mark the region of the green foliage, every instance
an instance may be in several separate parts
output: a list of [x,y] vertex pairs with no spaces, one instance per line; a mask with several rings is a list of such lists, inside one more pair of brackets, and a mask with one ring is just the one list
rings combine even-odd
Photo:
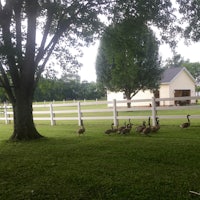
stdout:
[[175,8],[174,8],[171,0],[153,0],[149,1],[143,0],[119,0],[115,6],[114,9],[113,13],[114,17],[114,22],[120,22],[125,18],[132,18],[135,20],[139,20],[142,24],[153,25],[158,28],[161,32],[161,39],[170,44],[171,47],[174,47],[176,43],[177,29],[179,29],[179,27],[175,26],[175,23],[177,19],[176,15],[174,14]]
[[147,26],[139,21],[130,18],[118,24],[114,24],[108,27],[103,36],[101,40],[96,62],[97,81],[101,83],[111,91],[124,91],[128,99],[135,95],[139,90],[151,89],[155,89],[158,87],[161,73],[160,62],[158,51],[158,42],[154,35],[152,30]]
[[93,99],[91,100],[99,99],[103,97],[104,97],[104,92],[100,90],[95,82],[90,82],[92,83],[87,82],[83,82],[81,83],[73,80],[69,81],[70,80],[66,81],[61,78],[62,79],[53,79],[41,78],[41,79],[38,84],[38,86],[35,92],[34,100],[37,101],[42,101],[47,100],[45,101],[60,100],[65,100],[82,99],[80,100],[86,99],[88,100]]
[[187,68],[188,70],[196,80],[198,85],[199,83],[200,85],[200,62],[194,62],[186,61],[188,62],[184,62],[183,65],[183,66]]
[[199,41],[200,39],[200,33],[199,29],[200,23],[200,1],[198,0],[189,0],[191,1],[185,0],[177,0],[177,1],[179,4],[179,11],[182,15],[182,17],[181,21],[184,22],[185,28],[183,29],[184,37],[188,39],[192,39],[194,41]]
[[166,65],[165,63],[164,68],[180,67],[182,67],[182,64],[185,62],[188,62],[184,60],[183,56],[182,58],[180,54],[177,54],[176,51],[171,59],[167,59],[166,61]]

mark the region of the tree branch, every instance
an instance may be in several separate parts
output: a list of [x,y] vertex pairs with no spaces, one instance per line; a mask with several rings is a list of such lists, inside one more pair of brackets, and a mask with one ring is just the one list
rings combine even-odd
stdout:
[[[47,21],[44,28],[44,31],[41,43],[39,49],[38,53],[36,57],[36,64],[37,62],[36,66],[37,65],[44,55],[45,53],[44,49],[48,36],[52,22],[53,16],[53,8],[51,7],[50,6],[48,10],[47,8]],[[48,4],[49,3],[51,2],[48,0]]]
[[33,1],[27,1],[26,5],[27,19],[27,39],[26,47],[25,58],[25,65],[23,66],[29,66],[30,73],[29,74],[33,73],[33,70],[35,70],[33,66],[35,65],[34,61],[35,57],[35,49],[36,31],[36,19],[37,15],[36,14],[38,9],[38,5]]
[[15,102],[15,98],[13,94],[9,80],[7,74],[6,74],[2,64],[1,63],[0,61],[0,74],[1,72],[0,79],[0,83],[1,83],[3,88],[5,89],[7,94],[8,94],[9,98],[12,102]]
[[16,1],[16,3],[14,5],[15,18],[16,22],[16,44],[17,54],[19,65],[20,66],[21,66],[23,61],[22,58],[22,38],[21,23],[21,11],[22,1]]
[[12,38],[11,35],[10,28],[11,22],[12,10],[13,2],[9,1],[6,1],[6,5],[2,9],[0,15],[1,13],[2,20],[0,21],[2,28],[3,36],[3,40],[4,44],[3,45],[6,50],[6,53],[8,62],[9,70],[11,77],[12,80],[16,88],[18,86],[19,80],[19,76],[18,71],[15,60],[15,52],[11,39]]

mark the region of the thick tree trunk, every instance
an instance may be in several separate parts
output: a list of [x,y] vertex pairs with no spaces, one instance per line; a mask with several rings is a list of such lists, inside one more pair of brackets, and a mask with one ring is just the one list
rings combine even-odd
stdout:
[[14,130],[13,134],[10,139],[15,141],[18,140],[32,140],[41,138],[44,137],[37,132],[33,119],[32,106],[32,99],[26,95],[21,95],[16,98],[17,100],[14,104],[13,102],[14,121]]

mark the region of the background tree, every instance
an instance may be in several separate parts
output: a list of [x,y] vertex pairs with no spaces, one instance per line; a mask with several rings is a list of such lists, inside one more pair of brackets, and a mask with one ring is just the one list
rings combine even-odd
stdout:
[[166,60],[165,63],[164,68],[180,67],[182,66],[184,62],[186,62],[183,57],[180,56],[182,55],[175,53],[174,53],[173,57]]
[[106,30],[101,40],[100,46],[97,57],[96,63],[97,81],[105,85],[109,90],[118,92],[119,91],[123,91],[127,99],[129,100],[136,94],[141,90],[150,89],[157,89],[158,87],[161,74],[160,61],[158,50],[159,47],[158,42],[153,32],[147,25],[143,24],[139,21],[134,20],[131,18],[120,23],[109,26]]
[[80,82],[81,81],[81,77],[77,74],[71,73],[65,73],[61,75],[61,79],[65,82],[69,82],[73,80],[76,82]]
[[[51,101],[55,100],[59,101],[66,100],[84,100],[82,99],[93,100],[100,99],[105,97],[105,93],[101,90],[100,90],[95,82],[90,82],[92,83],[86,82],[88,81],[79,82],[72,80],[71,81],[67,80],[67,82],[62,79],[57,79],[41,78],[36,89],[34,96],[34,101]],[[4,96],[2,96],[0,91],[0,98],[4,99]]]
[[200,63],[198,62],[191,62],[189,60],[185,61],[182,65],[182,66],[187,68],[187,69],[192,75],[195,79],[198,86],[200,85]]

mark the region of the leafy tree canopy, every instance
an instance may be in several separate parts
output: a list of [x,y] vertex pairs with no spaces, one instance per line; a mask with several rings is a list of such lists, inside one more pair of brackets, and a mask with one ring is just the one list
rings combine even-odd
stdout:
[[155,89],[158,87],[161,73],[160,60],[158,52],[159,42],[157,41],[153,32],[147,25],[143,24],[139,21],[134,20],[131,18],[123,21],[123,22],[109,26],[102,37],[96,61],[97,81],[105,85],[109,90],[114,91],[124,91],[127,99],[131,99],[139,90],[151,89]]
[[183,33],[185,38],[190,39],[197,42],[198,41],[200,40],[200,29],[199,31],[200,23],[200,1],[198,0],[177,0],[177,1],[179,4],[179,11],[182,15],[181,21],[184,23]]
[[[105,96],[104,91],[99,90],[96,83],[92,82],[91,83],[85,82],[81,82],[74,80],[65,79],[66,77],[59,79],[53,79],[41,78],[38,84],[38,86],[35,92],[34,99],[34,101],[44,101],[44,100],[48,101],[59,100],[57,101],[68,100],[72,100],[76,99],[77,100],[81,99],[81,100],[85,99],[89,99],[94,100],[102,98]],[[1,90],[0,92],[0,99],[2,99],[5,97],[1,94]]]
[[165,63],[163,67],[165,68],[180,67],[181,67],[184,62],[186,62],[182,56],[181,58],[181,55],[176,53],[175,51],[174,54],[172,58],[168,58],[165,62]]

